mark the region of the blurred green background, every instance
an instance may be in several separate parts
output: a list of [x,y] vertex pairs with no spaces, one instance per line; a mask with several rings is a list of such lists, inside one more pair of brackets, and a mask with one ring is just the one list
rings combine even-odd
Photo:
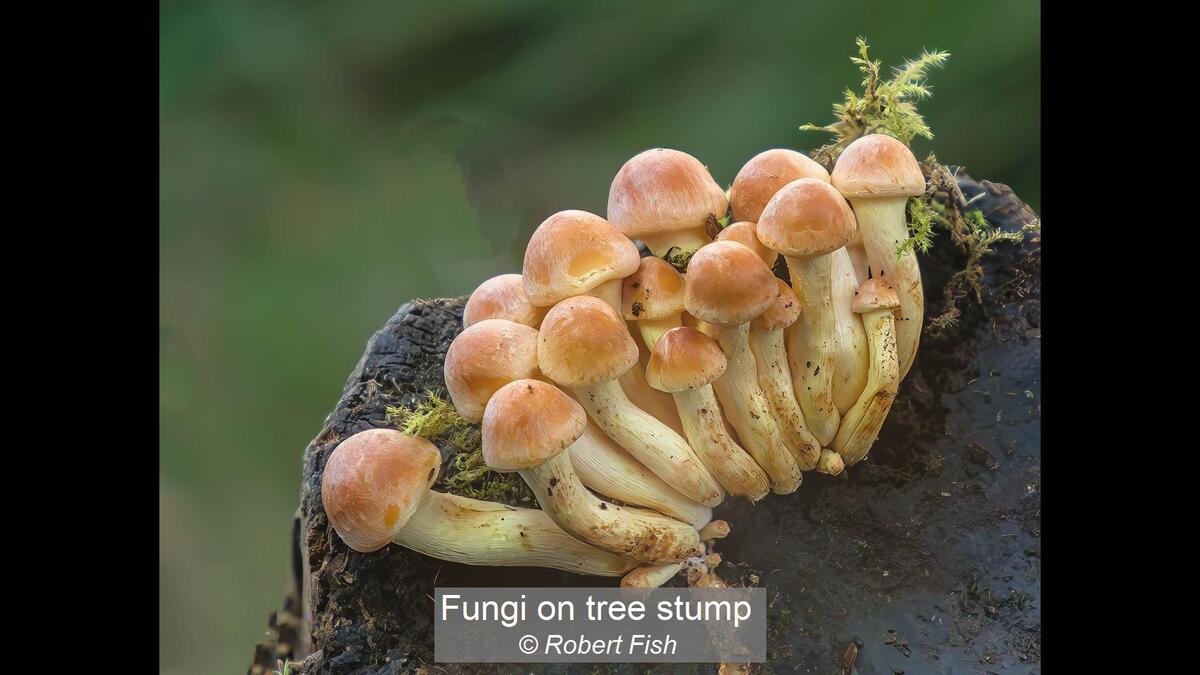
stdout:
[[291,518],[296,507],[302,449],[322,424],[369,335],[402,303],[413,297],[465,294],[489,275],[519,270],[524,241],[545,216],[568,207],[604,214],[609,181],[625,159],[648,147],[673,147],[697,155],[725,185],[745,160],[768,147],[812,148],[826,141],[824,135],[797,131],[799,123],[830,121],[830,104],[860,78],[850,61],[856,35],[864,34],[888,67],[929,47],[951,51],[948,67],[931,75],[935,97],[921,106],[938,138],[915,144],[919,156],[934,147],[944,161],[965,165],[973,175],[1009,184],[1036,208],[1040,206],[1040,7],[1035,1],[971,2],[689,2],[685,3],[437,2],[192,1],[160,4],[160,670],[165,673],[242,673],[288,583]]

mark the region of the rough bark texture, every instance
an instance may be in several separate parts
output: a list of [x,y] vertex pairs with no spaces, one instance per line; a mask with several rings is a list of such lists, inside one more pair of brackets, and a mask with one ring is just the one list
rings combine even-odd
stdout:
[[[1040,671],[1040,244],[1003,245],[988,263],[984,304],[968,303],[957,327],[936,338],[923,337],[920,354],[867,461],[837,479],[810,472],[794,496],[772,495],[756,506],[732,498],[715,511],[734,528],[720,548],[726,562],[718,570],[728,581],[766,585],[771,603],[768,663],[755,671],[833,673],[956,672],[1028,673]],[[278,658],[302,660],[293,673],[495,672],[566,672],[562,666],[480,667],[432,662],[432,592],[435,585],[608,585],[616,582],[544,570],[474,568],[431,560],[394,545],[366,556],[349,550],[331,529],[320,504],[320,478],[327,456],[340,440],[361,430],[384,425],[386,405],[412,404],[427,390],[444,391],[441,366],[447,346],[461,328],[461,298],[406,303],[371,339],[320,435],[305,449],[301,503],[295,526],[296,589],[269,623],[276,634],[257,646],[252,673],[271,672]],[[1015,230],[1033,214],[1007,187],[958,175],[965,196],[988,193],[978,205],[993,224]],[[922,262],[928,314],[938,309],[944,283],[962,264],[962,254],[943,237]],[[607,672],[639,672],[640,665],[594,669]],[[691,672],[714,672],[715,666],[687,666]],[[659,665],[654,672],[676,672],[681,669]]]

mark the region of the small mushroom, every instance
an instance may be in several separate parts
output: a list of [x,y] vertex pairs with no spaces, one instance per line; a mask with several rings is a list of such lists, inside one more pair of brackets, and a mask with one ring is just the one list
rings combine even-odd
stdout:
[[728,207],[728,201],[724,191],[701,162],[689,154],[676,150],[659,148],[644,151],[627,161],[616,174],[610,187],[606,216],[614,226],[629,238],[640,240],[658,257],[664,257],[673,249],[685,254],[693,252],[710,241],[706,228],[709,220],[724,217]]
[[730,199],[733,220],[757,222],[770,199],[785,185],[800,178],[810,178],[830,182],[829,172],[821,165],[802,153],[787,149],[769,149],[753,157],[740,169],[731,186]]
[[538,339],[538,359],[541,370],[550,380],[572,392],[601,430],[662,479],[688,497],[707,506],[715,506],[722,501],[724,493],[720,485],[704,466],[690,446],[675,432],[660,421],[632,403],[616,380],[638,362],[638,348],[621,318],[609,305],[594,298],[583,296],[564,300],[553,307],[545,317]]
[[502,274],[484,281],[469,297],[463,310],[463,326],[466,328],[485,319],[504,319],[535,328],[539,327],[548,308],[533,305],[525,294],[522,274]]
[[[787,443],[802,471],[810,471],[819,467],[822,450],[821,445],[805,425],[803,413],[796,399],[784,341],[784,329],[797,321],[802,312],[798,298],[788,284],[776,279],[779,294],[771,307],[750,322],[750,347],[755,358],[759,382],[771,405]],[[838,467],[835,473],[841,473]]]
[[823,446],[829,443],[837,432],[840,415],[834,401],[833,390],[838,351],[838,315],[833,305],[831,265],[831,254],[844,246],[855,230],[854,216],[845,200],[828,182],[803,177],[787,184],[770,199],[757,224],[757,234],[765,245],[785,256],[794,290],[804,309],[800,319],[792,327],[787,346],[796,395],[809,429]]
[[483,421],[482,443],[484,461],[497,472],[517,471],[529,486],[544,510],[563,530],[580,540],[602,549],[654,564],[679,561],[695,554],[699,543],[699,534],[693,527],[651,511],[619,506],[602,501],[586,489],[573,468],[569,452],[587,426],[587,417],[582,407],[569,396],[552,385],[536,380],[519,380],[501,387],[488,402]]
[[897,334],[894,313],[901,307],[898,295],[889,283],[880,278],[874,278],[862,285],[853,305],[853,311],[861,314],[867,332],[871,356],[867,385],[854,407],[843,417],[841,427],[831,446],[841,455],[846,466],[851,466],[865,457],[877,437],[897,392],[899,380],[899,369],[897,353]]
[[906,220],[908,198],[924,193],[926,185],[922,171],[913,154],[903,142],[887,135],[871,134],[856,139],[840,155],[832,173],[833,184],[854,207],[872,277],[885,279],[895,289],[901,306],[896,317],[896,336],[901,380],[906,375],[916,355],[923,321],[924,299],[917,256],[911,249],[896,253],[909,236]]
[[[537,330],[502,319],[486,319],[471,326],[458,335],[448,348],[444,369],[445,380],[453,403],[461,415],[470,422],[480,423],[488,400],[501,387],[517,379],[544,379],[537,363]],[[696,526],[702,526],[711,519],[711,509],[686,497],[657,477],[590,424],[578,442],[572,459],[585,485],[601,494],[628,503],[651,508]]]
[[693,328],[676,327],[663,334],[656,344],[647,369],[647,381],[655,388],[673,394],[689,442],[710,472],[730,494],[743,496],[755,503],[770,491],[770,480],[764,471],[746,451],[731,438],[726,429],[720,407],[710,384],[726,371],[727,359],[713,339]]
[[681,325],[681,315],[684,310],[684,277],[670,264],[657,257],[642,257],[637,271],[622,282],[622,313],[627,321],[635,322],[646,347],[652,350],[660,337],[669,330]]
[[437,448],[427,440],[386,429],[369,429],[345,439],[328,457],[322,476],[321,499],[330,524],[349,547],[364,554],[375,551],[392,542],[434,558],[471,565],[547,567],[583,574],[602,576],[621,576],[638,564],[636,560],[589,546],[564,533],[545,512],[439,493],[430,489],[435,482],[441,461]]
[[792,452],[787,446],[769,402],[758,381],[757,368],[749,344],[749,322],[771,306],[778,294],[776,279],[760,258],[750,249],[731,240],[704,245],[690,260],[685,293],[685,306],[689,314],[706,323],[706,328],[725,354],[728,364],[726,370],[712,385],[727,417],[734,428],[742,445],[770,477],[772,491],[788,495],[799,487],[802,477]]
[[642,565],[632,570],[621,579],[620,586],[624,588],[658,588],[668,582],[678,574],[684,566],[683,561],[658,565]]

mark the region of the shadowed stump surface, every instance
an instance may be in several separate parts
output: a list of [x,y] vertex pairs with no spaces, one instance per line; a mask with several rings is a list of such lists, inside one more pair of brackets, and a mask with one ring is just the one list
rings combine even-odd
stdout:
[[[965,302],[957,325],[938,336],[924,335],[917,359],[867,460],[837,478],[809,472],[793,496],[770,495],[756,506],[734,499],[715,509],[714,517],[729,520],[733,532],[717,546],[725,561],[717,571],[727,582],[765,585],[769,599],[768,662],[754,671],[863,674],[988,672],[1031,673],[1040,671],[1040,242],[1027,240],[1023,245],[1001,244],[987,261],[983,303]],[[437,586],[615,586],[618,580],[577,576],[552,570],[472,567],[436,561],[394,545],[365,556],[347,548],[329,525],[320,502],[320,476],[330,452],[340,441],[361,430],[384,425],[387,405],[415,405],[428,390],[445,392],[441,367],[448,344],[461,331],[462,298],[412,301],[402,306],[371,339],[320,433],[305,449],[300,504],[293,531],[295,589],[270,620],[271,636],[257,646],[251,673],[271,672],[278,657],[300,660],[293,673],[519,672],[715,672],[715,666],[687,664],[475,666],[432,662],[433,587]],[[1006,186],[975,181],[960,172],[959,185],[992,225],[1014,231],[1034,215]],[[963,264],[963,253],[940,232],[929,255],[921,257],[928,317],[941,310],[944,284]]]

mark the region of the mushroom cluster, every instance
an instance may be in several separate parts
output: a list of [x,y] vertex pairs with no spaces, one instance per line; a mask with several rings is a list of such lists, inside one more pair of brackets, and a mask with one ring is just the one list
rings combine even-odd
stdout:
[[[483,282],[466,301],[463,329],[447,351],[444,381],[460,415],[482,425],[482,457],[495,472],[519,472],[542,509],[515,508],[432,491],[439,467],[438,451],[425,440],[381,428],[351,436],[333,451],[325,468],[322,497],[331,523],[350,547],[370,552],[392,541],[434,557],[473,564],[544,566],[603,576],[624,575],[625,586],[658,586],[686,567],[695,575],[720,562],[711,543],[729,532],[728,524],[711,518],[728,493],[755,502],[772,492],[786,495],[799,489],[805,471],[837,475],[866,456],[916,355],[923,311],[921,280],[915,254],[901,246],[908,236],[905,204],[926,189],[923,174],[906,144],[886,135],[865,135],[846,147],[831,173],[801,152],[770,149],[748,160],[726,193],[697,158],[669,148],[644,151],[623,164],[610,186],[606,218],[577,209],[554,213],[532,233],[520,274],[504,274]],[[654,255],[640,257],[637,241]]]

